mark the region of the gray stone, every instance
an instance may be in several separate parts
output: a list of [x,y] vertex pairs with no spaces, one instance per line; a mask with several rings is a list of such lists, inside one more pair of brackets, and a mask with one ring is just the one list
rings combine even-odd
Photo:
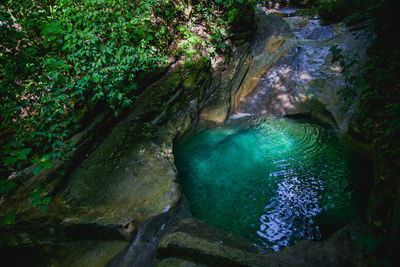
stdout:
[[[125,119],[118,123],[99,146],[95,146],[75,168],[60,162],[54,164],[54,170],[45,171],[27,182],[28,187],[32,188],[38,183],[48,184],[44,194],[52,194],[54,198],[47,214],[43,215],[38,210],[28,211],[22,202],[24,191],[20,188],[17,194],[2,206],[2,211],[17,210],[17,224],[2,230],[0,245],[12,251],[19,251],[21,246],[29,246],[38,251],[38,255],[53,255],[43,261],[38,260],[39,265],[70,266],[104,266],[107,262],[111,266],[221,266],[358,266],[363,258],[363,249],[352,236],[355,231],[364,232],[364,228],[353,225],[340,230],[325,242],[301,241],[294,246],[277,253],[254,246],[247,241],[212,227],[191,217],[189,208],[181,194],[172,152],[174,140],[200,123],[222,123],[235,113],[248,113],[281,116],[301,114],[308,114],[345,131],[351,126],[354,109],[343,111],[336,92],[345,85],[345,79],[340,73],[340,67],[332,62],[328,51],[330,46],[337,44],[349,55],[356,51],[363,52],[366,42],[363,33],[352,34],[345,26],[333,26],[330,32],[300,18],[291,17],[286,21],[278,17],[265,15],[262,10],[257,10],[258,27],[251,45],[245,42],[234,48],[232,58],[227,62],[223,59],[216,61],[213,75],[207,70],[202,70],[186,78],[173,66],[167,74],[144,90]],[[90,133],[76,137],[78,145],[89,139]],[[236,37],[242,34],[249,36],[248,32],[239,28]],[[301,73],[306,62],[310,66],[307,73]],[[314,27],[309,33],[304,27]],[[58,171],[65,172],[59,175],[51,176]]]
[[[271,116],[281,116],[303,114],[311,115],[345,132],[354,124],[355,105],[360,94],[360,88],[355,88],[354,95],[348,100],[346,109],[343,101],[338,97],[338,92],[347,86],[347,81],[341,72],[342,68],[337,62],[332,62],[331,47],[337,44],[344,56],[349,57],[357,56],[357,63],[350,70],[351,75],[357,75],[362,62],[366,60],[366,50],[372,37],[361,31],[351,31],[345,25],[321,26],[318,21],[297,17],[292,17],[283,19],[259,14],[259,25],[265,29],[263,34],[268,41],[256,39],[252,47],[254,57],[249,61],[250,69],[246,76],[242,85],[236,94],[235,101],[230,113],[235,114],[239,113],[260,114]],[[260,51],[264,45],[266,52]]]

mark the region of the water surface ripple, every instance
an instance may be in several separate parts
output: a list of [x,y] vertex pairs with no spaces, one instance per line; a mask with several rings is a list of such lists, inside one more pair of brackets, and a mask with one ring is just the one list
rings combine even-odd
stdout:
[[357,169],[361,164],[338,137],[334,130],[306,120],[284,119],[260,117],[245,117],[217,127],[201,129],[182,138],[175,145],[175,159],[183,191],[189,201],[193,215],[215,227],[246,238],[258,245],[276,250],[293,245],[299,239],[319,240],[360,215],[360,205],[357,193],[352,183],[352,177],[359,175]]

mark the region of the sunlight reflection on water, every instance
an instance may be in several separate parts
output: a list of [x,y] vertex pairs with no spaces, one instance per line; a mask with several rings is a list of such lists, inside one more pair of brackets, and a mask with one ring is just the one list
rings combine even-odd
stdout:
[[333,130],[308,121],[248,116],[219,127],[202,129],[182,138],[176,144],[174,153],[180,181],[184,193],[188,199],[193,215],[211,225],[246,238],[258,245],[276,250],[293,245],[297,241],[301,239],[320,240],[332,226],[339,227],[360,215],[357,197],[350,182],[353,172],[352,155]]

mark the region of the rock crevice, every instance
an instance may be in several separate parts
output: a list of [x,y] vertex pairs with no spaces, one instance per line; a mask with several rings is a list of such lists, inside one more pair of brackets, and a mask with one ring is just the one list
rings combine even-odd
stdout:
[[[189,209],[181,193],[172,153],[174,140],[197,125],[207,123],[222,123],[237,113],[246,113],[279,116],[310,113],[346,131],[351,121],[352,111],[342,112],[337,104],[337,85],[345,85],[326,51],[327,47],[336,44],[352,44],[345,47],[348,54],[366,43],[355,41],[358,37],[342,27],[333,28],[334,37],[319,41],[314,53],[324,50],[324,58],[319,58],[322,67],[312,73],[300,73],[301,64],[312,59],[312,54],[303,53],[302,45],[311,45],[295,34],[303,29],[306,22],[298,19],[289,23],[278,17],[266,15],[260,8],[256,13],[257,29],[251,42],[239,42],[233,50],[233,55],[228,63],[219,63],[212,72],[206,68],[186,77],[173,65],[168,73],[144,90],[125,119],[118,123],[102,142],[83,158],[80,164],[69,173],[54,172],[48,175],[55,181],[65,180],[62,187],[54,191],[54,199],[46,215],[21,209],[21,217],[16,224],[1,233],[2,247],[7,251],[17,251],[21,246],[34,248],[42,251],[37,255],[48,255],[51,250],[55,257],[36,258],[33,264],[44,266],[51,265],[64,266],[62,260],[72,251],[78,255],[67,262],[71,265],[85,265],[90,258],[102,254],[90,266],[102,266],[117,254],[115,258],[109,262],[110,266],[172,266],[181,264],[185,266],[335,266],[348,263],[357,264],[360,248],[356,246],[351,233],[363,229],[355,227],[343,230],[323,243],[303,241],[279,254],[255,247],[243,240],[213,228],[191,217]],[[341,254],[340,250],[335,244],[339,237],[343,238],[351,251],[358,251],[353,255]],[[83,244],[86,249],[78,253],[75,247]],[[297,252],[306,257],[297,263]],[[292,67],[289,72],[285,72],[284,66]],[[306,256],[311,250],[314,254],[308,258]],[[320,256],[327,251],[328,258]],[[29,225],[41,225],[35,229]],[[328,78],[319,77],[328,73]],[[14,201],[7,208],[13,208]]]

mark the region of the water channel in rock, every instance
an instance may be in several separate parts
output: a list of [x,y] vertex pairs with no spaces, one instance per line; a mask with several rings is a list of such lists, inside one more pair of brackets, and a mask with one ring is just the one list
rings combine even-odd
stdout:
[[365,209],[362,188],[370,172],[369,163],[350,149],[340,133],[329,127],[304,118],[278,118],[259,116],[249,116],[238,119],[233,119],[222,125],[199,129],[187,134],[176,142],[174,153],[180,181],[183,191],[189,202],[193,216],[198,218],[215,227],[245,238],[255,244],[276,250],[293,245],[299,239],[322,240],[339,228],[360,216]]

